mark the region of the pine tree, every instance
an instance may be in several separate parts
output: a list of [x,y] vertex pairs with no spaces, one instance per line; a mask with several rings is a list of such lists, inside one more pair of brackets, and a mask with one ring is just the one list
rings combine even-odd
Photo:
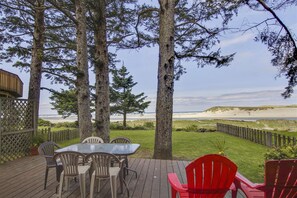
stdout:
[[[154,153],[153,157],[159,159],[172,159],[172,118],[173,106],[174,80],[178,79],[187,69],[183,66],[183,62],[192,60],[196,62],[198,67],[203,67],[207,65],[213,65],[217,67],[227,66],[232,60],[235,54],[222,55],[221,50],[216,46],[219,42],[219,35],[227,29],[227,25],[234,13],[236,13],[237,1],[209,1],[211,0],[201,1],[173,0],[159,0],[159,7],[144,5],[139,13],[139,21],[137,24],[139,43],[144,43],[147,45],[159,44],[158,82],[156,110],[156,127]],[[218,22],[215,26],[211,25],[210,23]]]
[[119,114],[123,115],[123,126],[126,127],[126,122],[127,114],[132,113],[144,113],[144,110],[149,106],[150,102],[151,101],[145,101],[147,97],[146,95],[145,97],[143,92],[139,94],[136,95],[132,93],[132,88],[138,83],[133,81],[133,76],[129,74],[126,67],[123,65],[119,70],[115,70],[111,73],[113,73],[113,80],[111,88],[111,94],[110,98],[111,102],[111,113],[115,114]]

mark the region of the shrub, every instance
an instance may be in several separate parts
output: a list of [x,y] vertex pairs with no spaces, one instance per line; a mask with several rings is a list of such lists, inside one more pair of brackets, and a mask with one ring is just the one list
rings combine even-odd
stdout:
[[287,145],[280,147],[276,147],[269,150],[265,153],[265,159],[268,160],[272,160],[289,159],[296,159],[297,157],[297,145],[293,146],[294,145]]
[[44,120],[40,118],[38,118],[38,126],[49,126],[53,125],[50,121]]
[[37,147],[44,142],[45,142],[45,137],[41,134],[37,134],[39,135],[34,135],[32,138],[32,147]]
[[110,129],[115,130],[145,130],[152,129],[148,127],[151,127],[151,124],[148,124],[144,123],[143,126],[137,125],[133,127],[131,126],[127,126],[125,127],[121,124],[123,123],[117,122],[112,122],[110,125]]
[[122,124],[118,122],[111,122],[110,125],[110,129],[115,130],[123,130],[124,128]]
[[78,122],[76,121],[74,122],[60,122],[55,124],[55,127],[59,128],[63,127],[70,128],[78,128]]
[[198,128],[198,126],[194,125],[190,125],[192,126],[189,126],[185,128],[177,128],[172,130],[179,132],[178,131],[193,132],[198,132],[202,133],[207,132],[216,132],[216,129],[204,128]]
[[187,126],[185,129],[185,131],[190,132],[196,132],[198,130],[198,126],[194,125],[189,125],[191,126]]
[[145,122],[143,125],[144,128],[149,129],[154,129],[155,125],[154,127],[154,122]]

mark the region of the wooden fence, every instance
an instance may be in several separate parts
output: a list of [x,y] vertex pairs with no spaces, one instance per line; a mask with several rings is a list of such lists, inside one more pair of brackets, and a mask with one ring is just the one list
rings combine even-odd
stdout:
[[241,138],[266,146],[271,147],[280,147],[286,145],[296,145],[297,143],[296,137],[287,136],[279,134],[251,128],[242,127],[231,125],[219,123],[217,123],[217,131],[222,132]]
[[52,133],[51,128],[47,128],[39,130],[38,129],[38,134],[40,134],[44,136],[47,141],[51,141],[58,142],[68,140],[74,139],[80,137],[78,129],[74,129],[70,130],[70,129],[58,131],[57,132],[53,132]]

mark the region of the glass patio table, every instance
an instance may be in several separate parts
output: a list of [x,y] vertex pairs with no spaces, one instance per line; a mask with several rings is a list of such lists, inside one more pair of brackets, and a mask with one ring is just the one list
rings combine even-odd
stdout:
[[[135,153],[138,149],[140,146],[140,144],[132,144],[110,143],[100,143],[96,144],[86,143],[78,143],[80,144],[75,144],[59,149],[55,150],[55,153],[58,153],[68,151],[74,151],[79,152],[84,154],[88,154],[96,152],[104,152],[116,155],[116,156],[131,155]],[[126,183],[122,177],[121,178],[125,186],[128,193],[128,198],[129,196],[129,191]],[[62,168],[56,170],[59,172],[59,176],[62,171]],[[60,181],[60,178],[57,180]]]
[[135,153],[138,149],[140,146],[140,144],[127,144],[111,143],[113,144],[107,143],[92,144],[88,143],[81,143],[72,145],[59,149],[55,150],[56,153],[68,151],[74,151],[79,152],[84,154],[88,154],[96,152],[104,152],[116,155],[131,155]]

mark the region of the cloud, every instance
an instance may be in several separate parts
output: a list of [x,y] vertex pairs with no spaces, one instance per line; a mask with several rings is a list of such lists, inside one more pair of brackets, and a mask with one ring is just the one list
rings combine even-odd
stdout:
[[222,46],[222,48],[231,46],[236,45],[243,43],[244,43],[251,40],[255,36],[251,33],[246,33],[248,34],[244,34],[237,37],[221,41],[220,46],[221,48]]
[[213,96],[183,97],[174,97],[174,111],[201,111],[209,108],[215,106],[252,106],[275,105],[285,105],[296,104],[297,95],[289,99],[283,99],[281,95],[282,90],[263,90],[261,91],[239,92],[226,94],[222,94]]
[[[225,94],[220,94],[216,95],[206,94],[203,96],[184,96],[174,97],[173,103],[174,112],[197,111],[202,111],[215,106],[252,106],[275,105],[285,105],[296,104],[297,98],[296,94],[292,96],[292,98],[287,99],[283,99],[281,94],[284,90],[260,90],[262,91],[257,90],[257,91],[236,92]],[[40,114],[55,114],[56,112],[50,109],[53,107],[47,103],[42,103],[40,106]],[[147,101],[151,101],[150,105],[145,112],[155,112],[156,108],[156,97],[152,96],[147,98]]]

